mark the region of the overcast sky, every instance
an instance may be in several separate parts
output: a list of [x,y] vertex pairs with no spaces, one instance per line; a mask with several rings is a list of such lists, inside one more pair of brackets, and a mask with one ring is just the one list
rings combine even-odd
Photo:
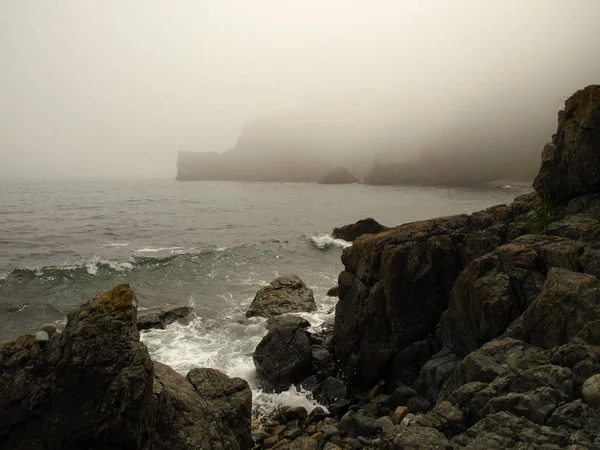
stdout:
[[222,151],[234,146],[243,124],[262,117],[322,110],[330,117],[339,117],[340,127],[331,127],[331,134],[343,133],[349,122],[375,132],[393,132],[398,121],[409,122],[414,114],[414,129],[443,128],[449,111],[500,107],[520,111],[530,102],[544,101],[551,106],[548,117],[555,117],[561,99],[588,84],[600,82],[600,0],[213,0],[1,0],[0,11],[0,177],[54,178],[145,177],[174,178],[177,150]]

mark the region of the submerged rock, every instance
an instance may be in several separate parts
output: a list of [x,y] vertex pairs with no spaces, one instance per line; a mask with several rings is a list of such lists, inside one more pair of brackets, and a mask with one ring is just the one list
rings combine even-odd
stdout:
[[312,290],[306,286],[304,282],[298,277],[294,275],[285,275],[279,277],[266,286],[259,290],[246,313],[247,318],[256,316],[268,318],[278,315],[293,312],[309,312],[317,310]]
[[339,293],[339,286],[334,286],[328,290],[326,295],[332,297],[338,297]]
[[179,307],[169,310],[145,314],[139,317],[137,323],[137,330],[144,330],[154,328],[163,329],[168,325],[176,321],[187,317],[194,312],[194,308],[187,306]]
[[353,224],[346,225],[338,228],[334,228],[332,235],[335,239],[341,239],[349,242],[353,242],[359,237],[365,234],[376,234],[388,229],[388,228],[380,224],[373,218],[365,218],[367,219],[362,219]]

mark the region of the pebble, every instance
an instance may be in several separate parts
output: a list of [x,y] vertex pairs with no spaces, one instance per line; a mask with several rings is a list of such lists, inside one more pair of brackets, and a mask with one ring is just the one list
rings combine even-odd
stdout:
[[46,342],[49,340],[49,336],[47,332],[45,331],[38,331],[36,335],[36,341],[41,342]]
[[50,336],[56,332],[57,330],[57,325],[53,323],[48,323],[46,324],[45,324],[40,327],[40,331],[44,331],[45,332]]

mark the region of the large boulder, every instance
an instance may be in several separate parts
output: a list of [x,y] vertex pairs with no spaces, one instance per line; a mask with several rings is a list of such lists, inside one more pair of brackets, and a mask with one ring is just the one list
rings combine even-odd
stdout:
[[156,433],[151,450],[183,450],[202,449],[213,450],[250,449],[253,445],[250,428],[252,394],[247,383],[239,378],[230,378],[215,369],[194,369],[189,372],[186,379],[168,366],[160,363],[155,363],[154,393],[160,403],[160,413],[156,427]]
[[139,316],[137,322],[137,330],[144,330],[154,328],[163,329],[168,325],[178,320],[186,318],[194,312],[193,307],[185,306],[163,311],[155,312],[144,314]]
[[354,175],[346,168],[342,167],[337,167],[330,171],[319,180],[319,183],[324,184],[347,184],[356,183],[360,180]]
[[16,341],[5,344],[0,351],[0,449],[22,450],[49,449],[149,449],[154,432],[158,403],[153,394],[153,365],[146,348],[139,340],[139,333],[136,328],[137,301],[133,292],[125,285],[118,285],[113,290],[100,294],[69,314],[67,324],[62,334],[55,333],[48,341],[36,341],[35,336],[23,336]]
[[312,349],[308,333],[301,322],[283,321],[277,325],[271,326],[269,331],[256,348],[253,357],[254,363],[258,372],[275,387],[282,390],[289,388],[291,384],[299,383],[312,374]]
[[268,318],[282,314],[294,312],[309,312],[317,310],[312,289],[308,288],[305,284],[298,276],[292,275],[285,275],[279,277],[266,286],[260,289],[257,293],[246,313],[246,317],[254,317],[256,316]]
[[338,228],[334,228],[332,235],[335,239],[341,239],[349,242],[353,242],[359,237],[365,234],[376,234],[387,230],[388,228],[380,224],[374,218],[366,218],[358,221],[353,224],[346,225]]
[[580,194],[600,191],[600,85],[591,85],[577,92],[566,101],[565,108],[559,114],[557,131],[552,140],[543,150],[541,168],[534,182],[534,188],[541,194],[559,200],[568,199]]

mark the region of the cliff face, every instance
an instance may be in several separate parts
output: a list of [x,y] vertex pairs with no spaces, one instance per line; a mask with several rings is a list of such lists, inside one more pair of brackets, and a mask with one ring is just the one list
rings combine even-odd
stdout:
[[403,448],[413,442],[421,443],[410,448],[564,448],[587,448],[600,442],[600,411],[595,410],[600,368],[600,210],[600,134],[597,129],[600,116],[600,86],[590,86],[571,97],[559,116],[558,132],[544,151],[542,166],[535,185],[539,192],[516,199],[510,206],[499,206],[467,216],[455,216],[402,225],[378,234],[360,237],[343,254],[344,271],[339,276],[339,301],[336,312],[333,340],[340,366],[349,382],[360,390],[381,382],[388,390],[413,388],[431,404],[428,412],[382,433],[380,448]]

